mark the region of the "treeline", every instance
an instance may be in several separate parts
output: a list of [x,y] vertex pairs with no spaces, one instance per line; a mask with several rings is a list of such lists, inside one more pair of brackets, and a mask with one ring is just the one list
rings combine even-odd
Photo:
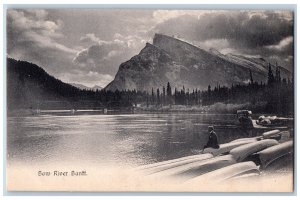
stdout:
[[250,102],[253,109],[260,108],[258,111],[269,113],[285,114],[292,114],[294,110],[294,87],[293,78],[292,80],[284,78],[281,78],[280,70],[277,66],[275,70],[275,76],[274,74],[270,64],[269,63],[268,75],[266,83],[261,82],[259,83],[254,81],[254,77],[252,75],[251,70],[249,70],[249,83],[242,85],[233,85],[229,88],[224,86],[218,86],[213,89],[213,91],[209,85],[207,91],[202,91],[202,105],[208,105],[213,104],[217,102],[232,103],[243,103]]
[[202,106],[208,106],[220,102],[227,104],[241,104],[250,103],[251,107],[247,109],[253,109],[256,111],[261,112],[281,114],[292,114],[294,109],[294,100],[293,102],[294,91],[293,80],[281,78],[279,66],[274,73],[270,64],[268,75],[266,78],[266,83],[253,81],[255,80],[250,69],[249,70],[249,83],[245,84],[231,85],[231,87],[218,85],[213,88],[209,85],[207,90],[203,90],[195,89],[191,90],[184,87],[180,88],[172,88],[169,82],[161,88],[152,88],[151,92],[142,92],[134,90],[118,91],[113,92],[104,90],[99,92],[99,98],[104,104],[109,105],[109,102],[115,102],[115,105],[124,106],[136,106],[139,104],[140,106],[153,107],[157,108],[168,105]]
[[234,104],[242,104],[248,102],[254,107],[260,107],[262,112],[288,114],[293,113],[294,105],[293,99],[294,95],[293,85],[293,80],[281,78],[279,67],[273,72],[270,64],[268,75],[266,78],[266,83],[261,82],[259,83],[255,82],[250,69],[249,72],[249,84],[230,85],[230,87],[218,85],[213,88],[209,85],[207,89],[202,91],[196,88],[191,90],[184,87],[180,88],[173,88],[169,82],[160,88],[154,88],[150,91],[138,91],[134,90],[114,91],[99,90],[95,91],[89,90],[82,90],[61,81],[50,75],[37,65],[22,61],[17,61],[13,59],[7,59],[7,86],[8,108],[11,109],[29,108],[34,109],[38,108],[43,109],[82,109],[121,108],[144,107],[159,108],[165,106],[175,105],[196,106],[208,106],[218,102]]

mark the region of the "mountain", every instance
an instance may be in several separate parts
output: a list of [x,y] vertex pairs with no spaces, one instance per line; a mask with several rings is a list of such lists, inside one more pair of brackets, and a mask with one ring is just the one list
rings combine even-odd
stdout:
[[82,90],[91,90],[91,88],[86,86],[82,84],[76,83],[68,83],[71,85]]
[[[147,43],[145,47],[141,50],[139,54],[134,56],[129,60],[121,64],[117,73],[113,81],[107,85],[105,89],[114,91],[119,90],[131,89],[151,91],[152,88],[162,88],[168,81],[174,89],[174,87],[181,88],[183,87],[191,89],[206,89],[209,85],[213,86],[222,85],[230,86],[232,84],[239,84],[249,82],[251,69],[254,81],[260,82],[261,81],[266,82],[268,70],[268,62],[262,58],[249,58],[245,56],[229,54],[225,55],[214,49],[207,51],[184,41],[168,36],[156,33],[153,39],[153,44]],[[282,78],[287,78],[292,76],[291,72],[279,66]],[[275,65],[271,65],[275,74]]]
[[46,102],[64,102],[59,105],[65,108],[69,106],[69,104],[65,102],[75,99],[81,95],[81,91],[77,88],[61,81],[48,74],[47,72],[40,67],[34,64],[24,61],[18,61],[8,57],[7,62],[7,98],[8,110],[12,110],[22,108],[35,108],[39,106],[43,103],[43,107],[47,107]]
[[91,88],[93,91],[97,91],[98,90],[99,91],[103,89],[101,86],[95,85]]
[[[263,58],[262,57],[256,58],[258,57],[249,57],[241,55],[235,55],[230,53],[225,55],[221,53],[214,49],[210,49],[210,52],[216,55],[217,55],[227,61],[235,63],[246,68],[250,69],[254,71],[260,71],[263,73],[268,73],[268,67],[269,62]],[[283,73],[285,77],[286,78],[291,76],[292,75],[290,71],[283,67],[279,66],[281,73]],[[271,66],[274,72],[276,70],[276,66],[275,65],[271,65]]]
[[99,91],[103,89],[101,86],[95,85],[93,87],[89,87],[82,84],[76,83],[70,83],[70,85],[71,85],[82,90],[88,90],[97,91],[98,90]]

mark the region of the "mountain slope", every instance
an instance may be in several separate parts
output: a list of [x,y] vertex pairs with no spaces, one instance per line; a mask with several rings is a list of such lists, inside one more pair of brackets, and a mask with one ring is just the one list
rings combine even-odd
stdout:
[[[131,89],[151,91],[151,88],[161,88],[169,81],[173,87],[181,88],[184,84],[185,88],[195,89],[193,88],[206,89],[208,85],[215,86],[219,84],[229,86],[232,84],[238,84],[248,82],[250,78],[249,71],[250,68],[255,82],[266,81],[268,71],[267,62],[262,59],[248,58],[243,56],[229,55],[224,55],[215,50],[207,51],[181,40],[168,36],[160,34],[155,34],[152,44],[147,43],[143,50],[137,55],[133,57],[128,61],[121,64],[115,78],[105,89],[108,90],[120,90]],[[282,78],[286,78],[291,76],[290,72],[280,67]],[[275,70],[275,65],[271,67]]]
[[38,104],[42,102],[53,101],[67,101],[79,96],[80,90],[75,87],[65,83],[51,76],[40,67],[34,64],[24,61],[19,61],[9,58],[7,60],[7,95],[8,109],[10,110],[22,108],[36,108]]
[[86,86],[82,84],[76,83],[68,83],[71,85],[79,89],[84,90],[91,90],[91,88]]
[[101,86],[95,85],[91,88],[93,91],[97,91],[98,90],[99,91],[103,89]]
[[[179,64],[172,60],[171,56],[166,52],[162,50],[151,44],[147,43],[144,49],[137,55],[133,57],[128,61],[121,64],[119,70],[116,75],[114,81],[109,84],[105,89],[109,90],[113,90],[137,89],[142,91],[145,90],[151,90],[152,87],[159,87],[165,84],[169,79],[175,80],[179,77],[181,69],[183,71],[185,67]],[[180,81],[180,79],[177,80]]]
[[71,85],[82,90],[88,90],[97,91],[97,90],[99,91],[104,88],[100,87],[102,86],[94,85],[93,87],[89,87],[82,84],[76,83],[68,83]]
[[[243,67],[250,69],[254,71],[261,71],[262,74],[268,73],[269,62],[268,62],[263,58],[249,57],[241,55],[235,55],[230,53],[225,55],[223,54],[222,54],[216,50],[211,49],[210,52],[217,55],[230,62],[235,63]],[[281,72],[285,77],[289,77],[291,76],[291,72],[288,70],[280,66],[277,67],[279,67]],[[271,63],[272,70],[275,71],[277,66],[272,64]]]

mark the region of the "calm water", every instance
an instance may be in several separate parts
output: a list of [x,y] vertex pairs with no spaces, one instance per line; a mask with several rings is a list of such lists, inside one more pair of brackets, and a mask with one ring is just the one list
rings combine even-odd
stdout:
[[183,156],[194,154],[203,147],[207,139],[207,126],[214,125],[220,141],[222,143],[238,138],[242,137],[244,133],[234,125],[237,119],[235,115],[218,115],[190,114],[187,113],[183,114],[156,114],[84,115],[60,116],[51,115],[24,117],[8,117],[8,136],[7,134],[8,163],[15,162],[33,164],[73,163],[85,163],[102,166],[111,165],[138,165],[176,158]]

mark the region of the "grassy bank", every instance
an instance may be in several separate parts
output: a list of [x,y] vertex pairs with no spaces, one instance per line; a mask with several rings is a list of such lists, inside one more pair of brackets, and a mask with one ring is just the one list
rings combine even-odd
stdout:
[[238,110],[245,109],[259,112],[263,113],[264,111],[265,103],[255,104],[255,105],[248,102],[240,104],[228,104],[219,102],[214,104],[205,106],[193,106],[177,105],[159,106],[155,106],[151,105],[147,107],[145,106],[138,107],[137,106],[136,111],[155,112],[188,112],[207,113],[217,113],[232,114],[236,114],[237,109]]

